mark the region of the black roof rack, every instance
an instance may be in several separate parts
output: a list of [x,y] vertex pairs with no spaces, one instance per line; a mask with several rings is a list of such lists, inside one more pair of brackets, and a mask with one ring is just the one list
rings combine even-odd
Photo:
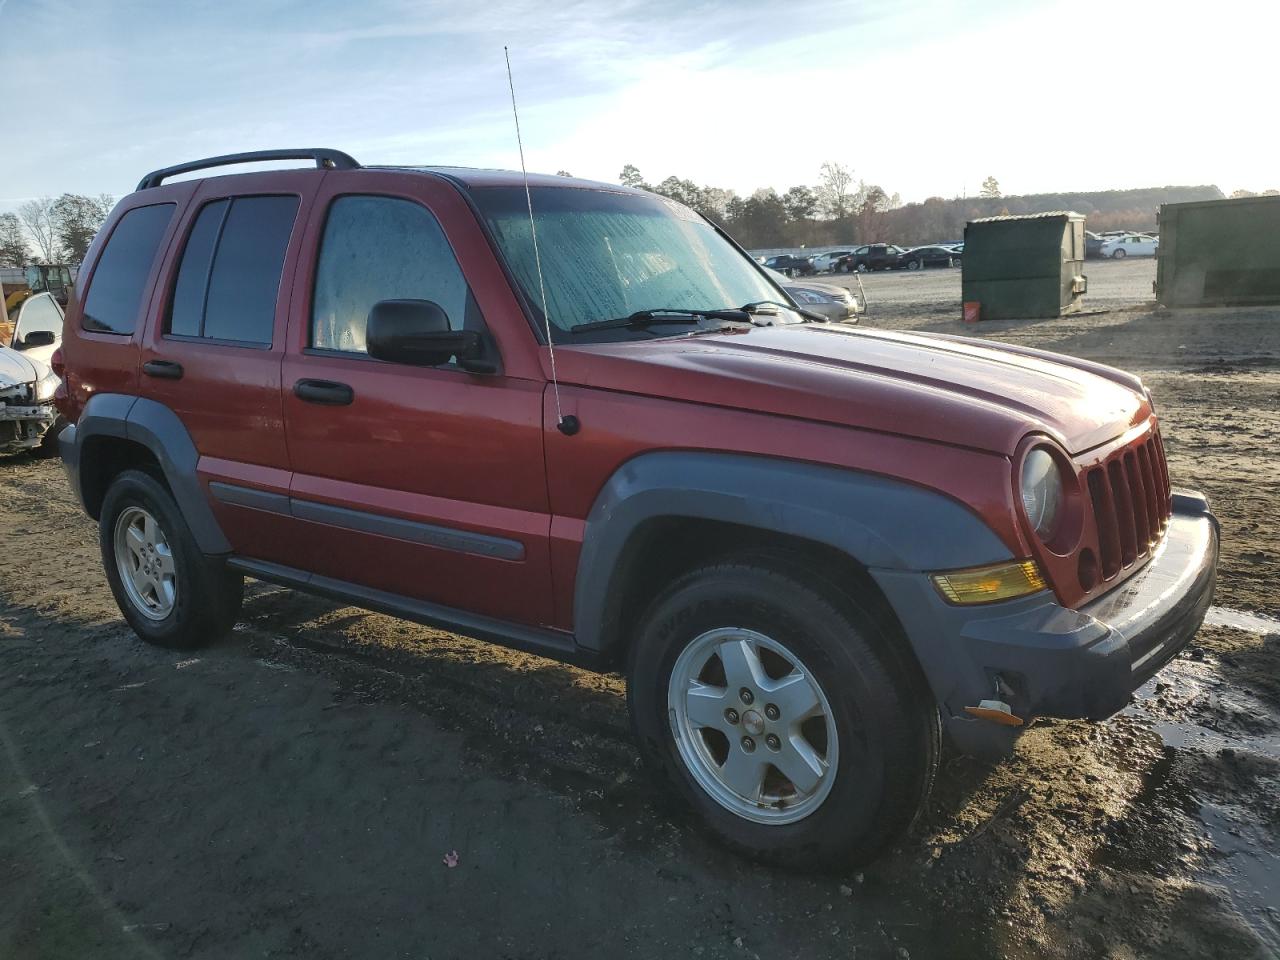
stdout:
[[222,166],[256,162],[303,159],[314,160],[318,169],[358,169],[361,165],[345,152],[324,148],[302,148],[269,150],[246,152],[198,160],[160,169],[147,174],[140,182],[137,189],[143,190],[158,186],[169,177],[198,170]]

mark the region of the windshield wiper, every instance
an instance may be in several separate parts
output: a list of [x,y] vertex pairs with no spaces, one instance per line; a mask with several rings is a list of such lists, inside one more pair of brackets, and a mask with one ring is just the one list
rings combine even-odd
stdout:
[[720,309],[694,310],[682,308],[654,308],[636,312],[624,317],[589,322],[574,326],[570,333],[577,334],[599,330],[618,329],[643,329],[655,323],[677,323],[692,324],[704,319],[752,323],[751,312],[745,309]]

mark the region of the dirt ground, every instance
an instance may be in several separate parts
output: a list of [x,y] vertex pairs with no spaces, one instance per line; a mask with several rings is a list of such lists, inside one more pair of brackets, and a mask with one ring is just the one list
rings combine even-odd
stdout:
[[1109,723],[1038,722],[1012,759],[993,768],[950,757],[925,825],[880,863],[838,876],[804,876],[763,869],[716,848],[682,807],[645,781],[628,734],[621,681],[255,583],[233,636],[191,656],[145,648],[124,625],[104,583],[93,524],[78,512],[56,462],[0,461],[0,958],[356,957],[1103,958],[1256,958],[1280,956],[1280,624],[1280,533],[1280,309],[1169,313],[1149,307],[1150,262],[1089,265],[1093,314],[1052,321],[967,328],[958,322],[958,271],[866,276],[870,325],[980,334],[1122,364],[1141,373],[1155,391],[1176,484],[1207,490],[1224,525],[1216,623]]

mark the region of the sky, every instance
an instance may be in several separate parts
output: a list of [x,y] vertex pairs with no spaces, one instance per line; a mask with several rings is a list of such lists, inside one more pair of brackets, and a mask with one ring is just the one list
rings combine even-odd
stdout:
[[706,0],[525,0],[460,3],[397,0],[0,0],[0,105],[7,127],[0,163],[0,212],[40,195],[127,193],[148,170],[203,156],[274,147],[325,146],[346,150],[363,163],[429,163],[519,168],[502,47],[510,46],[528,168],[616,182],[623,164],[634,163],[651,183],[673,175],[747,194],[757,188],[816,184],[823,161],[839,162],[906,201],[976,194],[985,176],[996,176],[1005,194],[1210,183],[1230,190],[1280,187],[1275,155],[1280,139],[1270,115],[1279,6],[1270,0],[1210,4],[1177,0],[912,0],[905,2]]

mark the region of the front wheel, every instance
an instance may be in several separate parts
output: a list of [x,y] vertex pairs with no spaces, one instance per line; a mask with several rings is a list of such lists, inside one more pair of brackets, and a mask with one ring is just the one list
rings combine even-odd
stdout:
[[907,265],[909,270],[917,270],[921,269],[922,263],[918,260],[909,261]]
[[1122,259],[1126,257],[1126,251],[1122,248],[1117,250],[1112,254],[1113,259]]
[[100,516],[100,547],[110,588],[125,619],[140,638],[155,645],[183,649],[197,648],[225,633],[234,625],[243,598],[243,578],[201,553],[170,492],[153,474],[139,470],[127,470],[118,475],[107,490]]
[[869,272],[869,268],[868,264],[864,263],[860,263],[857,267],[857,272],[861,273],[865,273]]
[[783,866],[809,869],[865,862],[881,852],[911,826],[925,804],[937,766],[939,735],[937,710],[918,676],[875,621],[846,596],[822,591],[782,570],[743,561],[695,570],[672,585],[647,611],[632,649],[627,691],[633,724],[647,760],[664,772],[722,841],[747,855]]

